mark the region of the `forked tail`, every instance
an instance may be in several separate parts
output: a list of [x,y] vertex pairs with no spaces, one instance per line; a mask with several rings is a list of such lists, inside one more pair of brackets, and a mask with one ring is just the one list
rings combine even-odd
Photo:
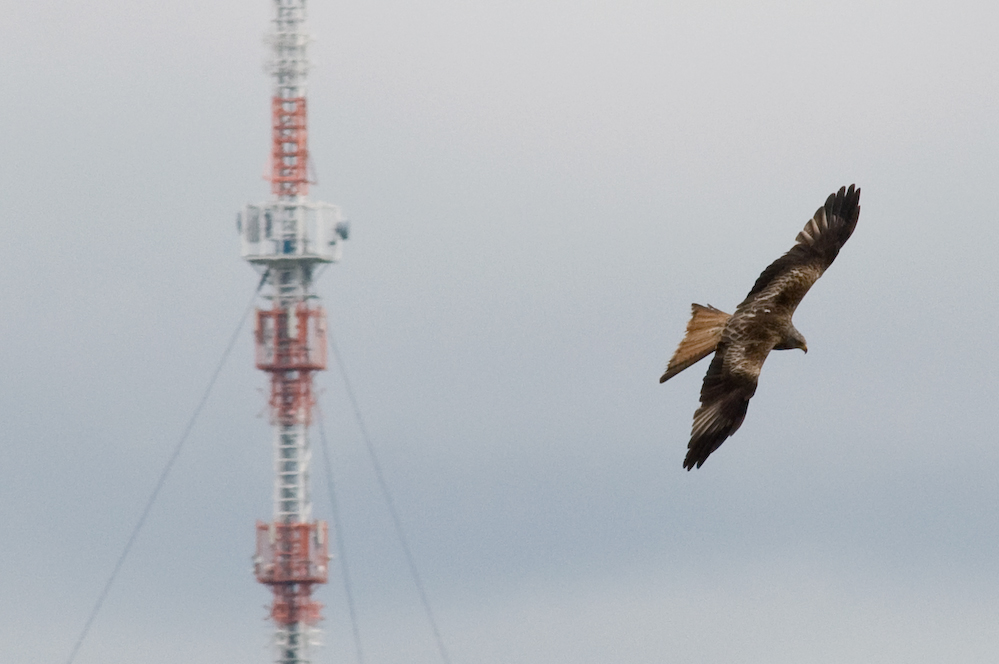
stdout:
[[721,338],[723,330],[731,315],[708,305],[707,307],[697,304],[692,304],[692,316],[687,325],[685,335],[669,362],[666,371],[660,379],[662,383],[715,351]]

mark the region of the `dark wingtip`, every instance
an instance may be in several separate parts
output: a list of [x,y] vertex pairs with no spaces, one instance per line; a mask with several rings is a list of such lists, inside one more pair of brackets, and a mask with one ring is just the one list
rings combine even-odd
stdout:
[[824,207],[827,213],[841,217],[848,221],[855,221],[859,214],[860,209],[859,204],[861,189],[857,188],[855,184],[851,184],[849,187],[843,186],[839,190],[828,197]]
[[695,460],[693,450],[690,450],[684,459],[683,466],[688,472],[696,467],[696,468],[700,468],[703,464],[707,457],[699,458]]
[[848,187],[844,186],[828,197],[824,207],[827,218],[838,218],[843,220],[845,224],[839,238],[838,243],[841,247],[852,234],[859,218],[860,209],[859,202],[861,190],[852,184]]

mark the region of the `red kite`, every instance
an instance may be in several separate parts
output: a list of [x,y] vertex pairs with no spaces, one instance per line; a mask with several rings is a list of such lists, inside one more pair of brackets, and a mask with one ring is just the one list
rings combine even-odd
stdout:
[[860,190],[851,185],[831,195],[798,235],[794,247],[764,270],[747,296],[731,315],[710,306],[692,305],[692,317],[687,326],[685,335],[659,382],[664,382],[708,355],[715,353],[700,390],[700,406],[694,414],[691,437],[683,467],[688,470],[701,466],[712,452],[739,429],[746,415],[749,401],[756,391],[760,371],[770,351],[799,348],[807,353],[806,340],[792,324],[792,315],[805,294],[831,264],[853,232],[858,220]]

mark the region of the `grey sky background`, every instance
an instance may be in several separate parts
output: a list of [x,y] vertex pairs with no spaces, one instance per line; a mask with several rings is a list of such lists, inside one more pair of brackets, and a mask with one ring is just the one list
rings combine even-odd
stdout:
[[[341,205],[354,226],[341,264],[329,268],[318,285],[455,663],[996,661],[999,605],[999,459],[994,430],[999,354],[994,350],[999,149],[999,8],[987,2],[382,2],[312,2],[311,144],[319,181],[311,196]],[[269,2],[1,1],[0,207],[4,218],[0,258],[0,405],[3,424],[0,661],[64,662],[250,296],[257,277],[239,258],[234,214],[243,203],[265,200],[270,81],[263,71]],[[254,520],[271,517],[271,455],[262,376],[254,368],[246,329],[76,662],[268,662],[267,592],[250,575]],[[830,192],[854,181],[864,190],[858,231],[794,317],[811,350],[772,355],[743,428],[695,472],[681,467],[705,363],[660,386],[657,379],[681,336],[693,301],[731,310]],[[439,662],[338,375],[319,376],[368,662]],[[354,662],[342,589],[333,581],[318,596],[327,605],[322,662]],[[319,465],[313,473],[317,517],[331,516]]]

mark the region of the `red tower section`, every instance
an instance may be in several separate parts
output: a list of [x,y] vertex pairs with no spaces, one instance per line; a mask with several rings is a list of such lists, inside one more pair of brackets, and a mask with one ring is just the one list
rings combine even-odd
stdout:
[[259,583],[271,586],[274,596],[271,612],[271,616],[277,624],[285,626],[300,622],[314,626],[321,618],[321,604],[311,599],[312,584],[326,584],[328,576],[328,549],[327,528],[324,522],[286,524],[258,522],[254,572]]
[[270,402],[272,423],[290,426],[297,424],[308,426],[311,422],[311,410],[314,403],[312,392],[312,372],[326,370],[326,327],[325,314],[322,308],[309,308],[306,303],[299,303],[292,309],[285,309],[277,306],[270,310],[258,310],[256,324],[256,368],[271,373],[271,391]]
[[286,98],[274,97],[272,101],[272,192],[278,196],[289,196],[306,195],[308,190],[307,104],[305,97]]

